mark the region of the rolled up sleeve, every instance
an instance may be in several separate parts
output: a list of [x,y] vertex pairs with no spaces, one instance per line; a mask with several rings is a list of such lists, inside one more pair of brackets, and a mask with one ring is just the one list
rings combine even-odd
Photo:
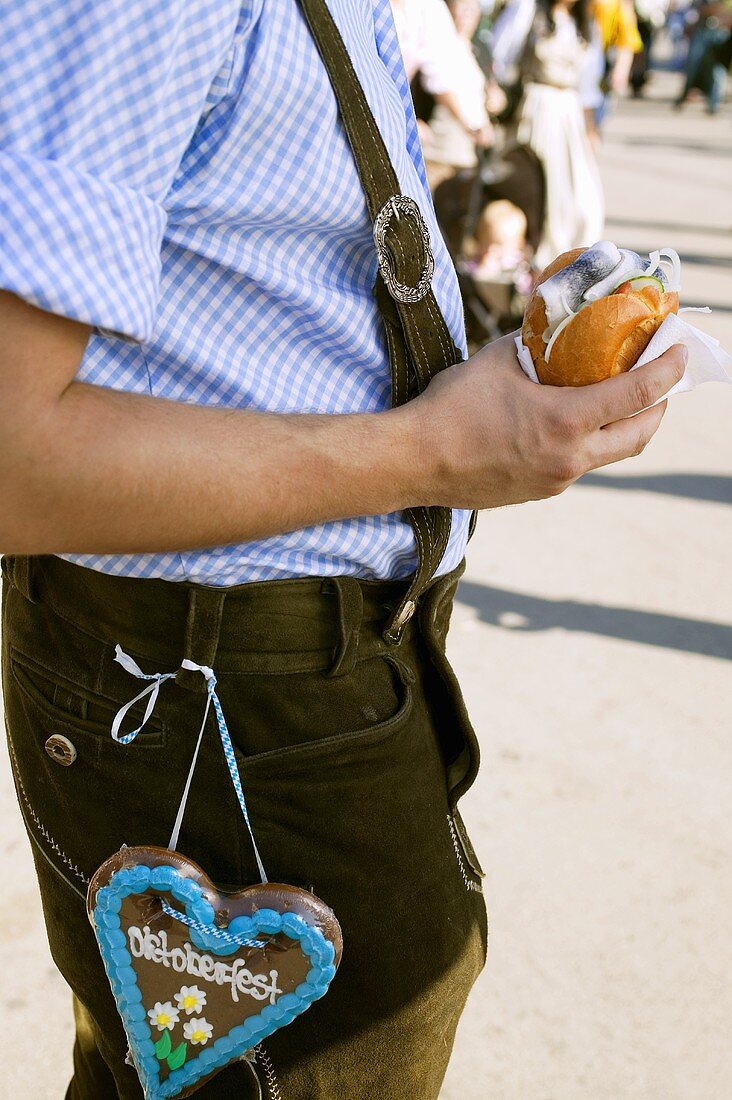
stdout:
[[161,205],[140,192],[52,161],[6,151],[0,153],[0,267],[4,287],[37,307],[142,341],[148,339],[153,329],[160,278],[160,248],[167,217]]
[[0,286],[38,307],[144,343],[154,329],[161,274],[161,249],[167,221],[165,200],[206,103],[207,94],[230,45],[239,5],[233,0],[107,0],[103,5],[89,0],[53,0],[35,5],[34,19],[23,13],[24,5],[0,0],[0,221]]

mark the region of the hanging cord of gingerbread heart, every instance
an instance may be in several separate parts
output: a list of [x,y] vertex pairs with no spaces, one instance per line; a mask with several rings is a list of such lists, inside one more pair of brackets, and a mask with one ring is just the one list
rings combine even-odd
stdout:
[[[180,667],[189,671],[200,672],[206,679],[207,699],[202,722],[187,778],[168,845],[170,851],[176,848],[210,708],[213,703],[222,745],[226,761],[242,814],[248,830],[262,884],[266,884],[268,880],[256,842],[248,811],[231,739],[220,702],[215,689],[217,680],[212,668],[184,659]],[[150,681],[149,685],[119,709],[112,724],[111,735],[118,743],[126,745],[132,742],[144,727],[154,711],[162,682],[175,678],[176,672],[145,674],[133,659],[117,644],[115,650],[115,660],[127,671],[137,678]],[[140,726],[128,733],[120,733],[122,721],[131,707],[148,695],[149,699]]]

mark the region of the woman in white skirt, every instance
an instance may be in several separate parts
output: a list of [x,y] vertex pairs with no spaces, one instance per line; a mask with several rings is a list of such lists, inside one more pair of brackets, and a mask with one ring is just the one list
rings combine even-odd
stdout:
[[520,68],[524,90],[516,121],[516,140],[533,148],[542,163],[546,180],[546,205],[543,235],[535,256],[535,265],[541,269],[560,253],[577,247],[590,245],[603,237],[604,199],[598,167],[587,133],[583,108],[579,92],[591,31],[588,0],[538,0],[536,13],[521,59]]

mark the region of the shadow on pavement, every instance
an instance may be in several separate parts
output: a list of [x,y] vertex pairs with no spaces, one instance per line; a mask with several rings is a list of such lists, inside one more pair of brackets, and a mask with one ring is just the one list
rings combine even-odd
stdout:
[[732,268],[732,257],[726,257],[717,255],[707,254],[690,253],[685,251],[680,251],[680,255],[682,263],[709,267],[728,268]]
[[463,579],[459,585],[456,600],[477,610],[481,621],[506,630],[533,632],[555,629],[593,634],[685,652],[732,660],[732,627],[724,624],[632,609],[571,600],[554,600],[496,588]]
[[647,221],[629,218],[622,218],[615,216],[608,216],[607,225],[623,226],[631,229],[654,230],[673,232],[680,232],[711,236],[717,238],[726,234],[732,235],[730,229],[711,226],[685,224],[680,222],[654,221]]
[[719,145],[715,144],[698,142],[690,142],[672,137],[654,137],[646,135],[640,136],[625,135],[621,137],[614,137],[615,144],[620,144],[645,148],[652,147],[662,147],[677,150],[686,155],[690,153],[719,157],[727,156],[727,150],[724,144]]
[[670,474],[619,476],[594,473],[588,473],[576,483],[580,487],[584,486],[631,491],[651,492],[697,500],[728,504],[732,504],[732,476],[696,474]]

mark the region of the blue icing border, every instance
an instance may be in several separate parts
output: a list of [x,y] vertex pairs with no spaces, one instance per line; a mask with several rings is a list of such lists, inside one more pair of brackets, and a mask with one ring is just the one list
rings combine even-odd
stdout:
[[[312,965],[305,979],[293,993],[283,994],[274,1005],[268,1005],[207,1047],[161,1083],[152,1030],[149,1024],[119,916],[123,898],[153,888],[170,894],[185,906],[185,914],[203,925],[212,923],[214,912],[198,883],[181,875],[177,868],[166,864],[150,868],[140,863],[116,871],[108,883],[97,892],[93,914],[95,931],[104,965],[127,1035],[131,1051],[147,1100],[163,1100],[177,1095],[181,1090],[240,1056],[305,1011],[311,1003],[325,994],[335,974],[333,945],[320,931],[292,912],[281,914],[273,910],[261,910],[248,917],[237,917],[226,930],[242,941],[261,933],[272,934],[280,932],[297,941]],[[222,955],[234,953],[240,945],[223,944],[217,939],[190,929],[190,943],[213,954]]]

